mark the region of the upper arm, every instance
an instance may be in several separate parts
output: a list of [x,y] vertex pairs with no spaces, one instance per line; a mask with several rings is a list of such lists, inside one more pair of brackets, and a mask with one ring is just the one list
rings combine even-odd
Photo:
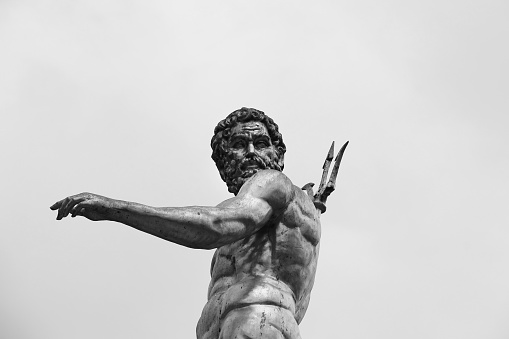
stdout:
[[221,235],[219,246],[244,238],[254,233],[262,227],[273,217],[284,211],[293,198],[294,191],[292,182],[285,175],[280,172],[272,170],[266,170],[257,173],[243,185],[237,196],[220,203],[217,207],[219,212],[216,216],[215,222],[215,226]]

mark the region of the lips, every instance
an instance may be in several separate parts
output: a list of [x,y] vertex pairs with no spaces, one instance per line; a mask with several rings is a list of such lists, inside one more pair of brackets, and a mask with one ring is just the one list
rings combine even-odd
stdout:
[[241,169],[244,170],[254,169],[259,168],[259,164],[255,162],[247,162],[249,163],[244,163],[241,165]]
[[260,158],[260,160],[256,159],[250,159],[242,162],[240,166],[240,169],[244,171],[247,170],[264,168],[265,167],[263,162]]

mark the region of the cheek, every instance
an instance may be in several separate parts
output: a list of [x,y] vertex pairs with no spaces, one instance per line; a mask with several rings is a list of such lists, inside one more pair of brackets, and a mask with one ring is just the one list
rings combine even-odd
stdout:
[[266,159],[271,161],[276,159],[277,158],[277,154],[276,154],[275,150],[269,149],[262,152],[262,156]]
[[231,159],[239,159],[243,157],[244,156],[244,152],[241,150],[233,150],[229,152],[228,153],[228,157]]

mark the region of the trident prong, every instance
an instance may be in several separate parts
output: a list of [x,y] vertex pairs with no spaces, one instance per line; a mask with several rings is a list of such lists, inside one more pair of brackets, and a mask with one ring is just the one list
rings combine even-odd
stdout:
[[323,170],[320,184],[318,188],[317,194],[322,195],[326,187],[327,179],[328,174],[331,163],[334,157],[334,148],[335,142],[333,141],[330,147],[329,151],[322,167]]
[[[338,153],[334,161],[334,165],[330,176],[327,182],[327,177],[331,162],[333,158],[334,152],[334,141],[330,148],[323,166],[323,171],[321,180],[320,185],[316,194],[312,197],[315,207],[323,213],[321,214],[325,213],[326,209],[325,203],[329,195],[335,190],[335,186],[340,164],[345,150],[349,142],[348,140],[342,147]],[[304,187],[311,198],[312,192],[312,187],[308,186],[309,184]]]

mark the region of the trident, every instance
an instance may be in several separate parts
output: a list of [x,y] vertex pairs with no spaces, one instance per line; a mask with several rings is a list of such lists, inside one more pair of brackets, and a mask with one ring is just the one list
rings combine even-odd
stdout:
[[327,182],[327,178],[331,163],[333,159],[334,155],[334,141],[333,141],[328,153],[325,161],[323,167],[323,171],[320,184],[317,193],[313,195],[313,189],[314,183],[309,183],[303,186],[301,190],[305,190],[310,198],[312,199],[315,206],[322,214],[326,212],[326,207],[325,203],[329,195],[335,190],[336,180],[340,164],[345,150],[349,142],[348,140],[342,147],[336,156],[334,164],[329,180]]

